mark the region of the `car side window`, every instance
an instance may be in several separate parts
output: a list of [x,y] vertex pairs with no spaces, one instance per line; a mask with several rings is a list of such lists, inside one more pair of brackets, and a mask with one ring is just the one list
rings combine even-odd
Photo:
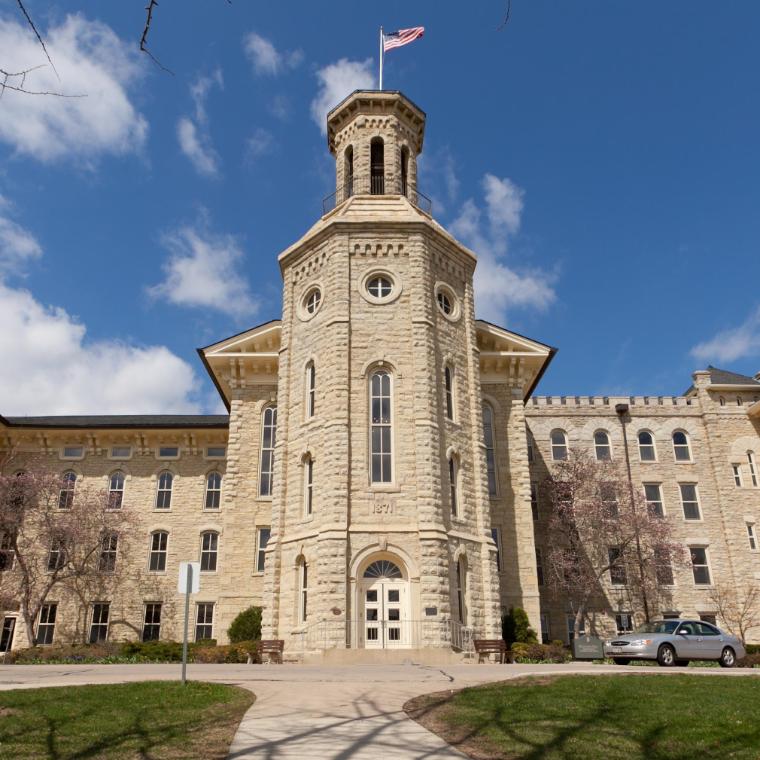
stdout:
[[696,635],[694,627],[691,623],[686,623],[681,625],[677,632],[679,634],[692,635]]
[[700,629],[701,635],[708,636],[718,636],[719,632],[714,628],[710,625],[705,623],[699,623],[698,625]]

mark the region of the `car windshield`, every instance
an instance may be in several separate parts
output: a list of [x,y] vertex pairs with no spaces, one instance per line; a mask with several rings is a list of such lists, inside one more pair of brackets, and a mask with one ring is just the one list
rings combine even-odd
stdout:
[[636,632],[641,633],[664,633],[668,634],[673,633],[679,624],[679,621],[675,620],[667,620],[663,621],[655,621],[642,624],[636,628]]

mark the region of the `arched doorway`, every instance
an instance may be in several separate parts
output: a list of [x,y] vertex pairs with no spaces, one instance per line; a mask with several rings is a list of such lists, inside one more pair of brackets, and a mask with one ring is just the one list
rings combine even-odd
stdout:
[[365,648],[383,649],[392,648],[406,648],[412,646],[409,614],[410,606],[409,581],[401,564],[396,558],[377,557],[371,559],[365,567],[359,580],[359,602],[358,607],[362,623],[361,640]]

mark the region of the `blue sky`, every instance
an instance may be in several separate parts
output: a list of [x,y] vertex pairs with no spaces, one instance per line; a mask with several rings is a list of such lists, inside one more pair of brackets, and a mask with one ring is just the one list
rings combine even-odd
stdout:
[[[556,394],[677,394],[690,384],[690,372],[709,363],[754,375],[760,368],[760,44],[760,3],[732,3],[513,0],[510,22],[498,32],[505,2],[454,3],[264,3],[163,0],[156,11],[148,44],[173,77],[136,50],[144,21],[144,2],[27,0],[27,6],[45,38],[60,80],[48,66],[29,73],[23,87],[88,96],[65,99],[4,91],[0,110],[0,414],[217,411],[219,403],[194,349],[280,315],[280,278],[275,257],[318,219],[322,198],[333,190],[333,170],[322,127],[324,111],[356,87],[375,86],[379,29],[425,25],[425,38],[386,56],[385,87],[402,90],[428,113],[420,185],[434,199],[434,216],[476,250],[482,261],[477,293],[478,314],[561,349],[537,392]],[[0,69],[16,71],[47,63],[13,0],[0,0]]]

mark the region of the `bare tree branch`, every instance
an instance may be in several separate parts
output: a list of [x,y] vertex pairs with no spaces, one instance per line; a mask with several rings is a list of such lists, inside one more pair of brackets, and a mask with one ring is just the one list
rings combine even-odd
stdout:
[[142,34],[140,41],[140,50],[148,55],[154,62],[160,68],[170,74],[175,75],[172,71],[163,65],[151,52],[147,46],[147,39],[150,29],[152,21],[154,7],[158,6],[157,0],[150,0],[145,9],[146,11],[146,19]]
[[[51,96],[65,98],[78,98],[87,97],[87,94],[70,94],[53,91],[40,91],[25,89],[26,75],[47,65],[45,63],[19,72],[10,72],[4,69],[0,68],[0,97],[1,99],[6,89],[17,92],[30,95],[47,96]],[[21,81],[15,82],[16,78]]]
[[[43,40],[35,25],[21,0],[17,0],[18,6],[25,17],[28,24],[36,36],[59,82],[61,81],[56,68],[50,56]],[[45,93],[49,95],[53,93]]]
[[501,31],[508,23],[510,19],[511,13],[511,0],[507,0],[506,12],[502,22],[497,28],[496,31]]

